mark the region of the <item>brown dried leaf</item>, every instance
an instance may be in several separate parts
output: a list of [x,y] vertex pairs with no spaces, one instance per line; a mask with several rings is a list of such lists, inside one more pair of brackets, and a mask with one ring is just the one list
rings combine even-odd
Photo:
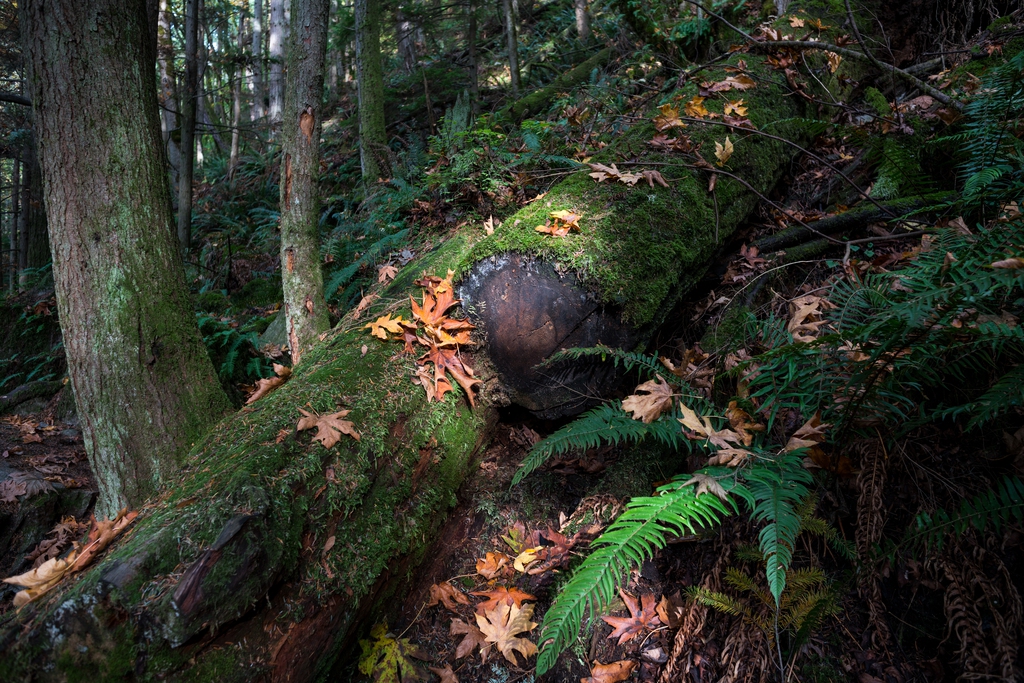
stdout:
[[728,500],[728,494],[714,477],[700,473],[695,473],[690,479],[684,482],[683,486],[687,486],[692,484],[696,485],[695,495],[699,496],[703,494],[708,493],[715,495],[724,501]]
[[697,439],[705,439],[719,448],[730,448],[732,444],[742,444],[742,437],[734,431],[728,429],[719,431],[714,430],[709,418],[698,415],[686,405],[681,403],[679,408],[685,417],[678,419],[682,424],[695,433]]
[[478,628],[474,625],[465,622],[457,618],[452,620],[449,633],[452,635],[464,635],[464,637],[457,647],[455,655],[456,659],[460,659],[472,653],[475,648],[479,646],[481,659],[485,663],[490,649],[490,645],[486,640],[485,634]]
[[688,125],[679,118],[679,109],[667,103],[659,107],[659,113],[654,119],[655,128],[660,132],[676,127],[685,127]]
[[429,590],[430,600],[426,603],[428,607],[436,605],[440,602],[446,608],[452,611],[456,611],[456,604],[469,605],[473,604],[464,594],[446,581],[441,583],[430,586]]
[[495,609],[485,613],[476,615],[477,624],[486,637],[486,641],[494,644],[496,649],[513,665],[519,666],[515,651],[528,658],[537,652],[537,646],[526,638],[516,637],[522,633],[527,633],[536,627],[537,623],[531,621],[534,607],[531,603],[521,607],[499,604]]
[[342,434],[347,434],[356,440],[360,441],[360,435],[354,428],[354,423],[341,419],[348,415],[350,411],[344,410],[332,414],[322,415],[301,409],[298,410],[305,416],[298,421],[297,431],[302,431],[316,427],[317,431],[314,440],[319,441],[326,448],[332,448],[340,439]]
[[630,617],[610,617],[604,616],[600,618],[614,628],[608,639],[617,637],[620,645],[632,639],[646,628],[656,626],[661,623],[659,618],[655,612],[654,594],[642,594],[639,602],[632,596],[620,589],[619,593],[630,613]]
[[427,667],[440,678],[440,683],[460,683],[450,665],[446,664],[443,669],[436,667]]
[[403,331],[403,325],[407,324],[411,321],[404,321],[400,315],[393,320],[389,314],[380,317],[375,321],[368,323],[362,327],[365,329],[370,329],[372,335],[384,340],[388,339],[388,332],[395,334],[401,334]]
[[481,614],[492,610],[500,604],[514,605],[520,608],[525,600],[536,600],[535,596],[524,592],[515,587],[509,588],[503,586],[499,586],[489,591],[473,591],[472,595],[489,598],[487,600],[477,604],[476,611]]
[[597,661],[592,668],[590,677],[581,678],[581,683],[619,683],[628,679],[631,674],[638,664],[630,660],[622,660],[608,664],[602,664]]
[[684,108],[686,115],[692,118],[703,118],[709,115],[709,112],[703,104],[705,97],[695,96],[686,103]]
[[394,279],[398,273],[398,269],[389,262],[378,269],[378,283],[385,283]]
[[476,568],[476,572],[487,579],[493,579],[508,567],[511,560],[508,556],[503,553],[497,553],[487,552],[484,559],[477,559]]
[[261,379],[257,382],[256,390],[249,397],[246,402],[248,406],[281,386],[290,378],[292,368],[275,363],[274,362],[273,367],[276,377]]
[[670,409],[672,405],[673,394],[671,386],[659,377],[654,380],[648,381],[636,387],[635,392],[644,392],[631,395],[624,400],[622,406],[625,411],[633,413],[633,419],[641,420],[646,424],[650,424],[655,420],[666,410]]

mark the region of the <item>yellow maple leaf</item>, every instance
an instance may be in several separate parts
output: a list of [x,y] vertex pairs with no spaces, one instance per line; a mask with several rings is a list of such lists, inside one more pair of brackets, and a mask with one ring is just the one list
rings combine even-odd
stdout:
[[732,142],[727,135],[724,145],[716,141],[715,144],[715,155],[718,160],[716,164],[720,167],[724,166],[728,161],[734,152],[734,148]]
[[801,18],[792,15],[789,19],[789,23],[791,27],[798,28],[803,28],[805,25],[805,20]]
[[388,340],[387,331],[396,334],[401,334],[403,321],[406,323],[410,321],[404,321],[400,315],[393,320],[390,314],[380,317],[375,321],[368,323],[362,327],[365,329],[370,328],[371,334],[384,340]]
[[676,127],[684,127],[688,126],[679,117],[679,109],[667,103],[658,108],[660,113],[654,118],[654,125],[658,131],[664,131]]
[[693,118],[703,118],[708,116],[709,112],[703,104],[705,97],[695,96],[685,104],[685,111],[687,115]]
[[743,98],[738,100],[729,102],[724,105],[724,114],[727,115],[734,114],[737,116],[746,116],[747,112],[747,108],[744,104]]

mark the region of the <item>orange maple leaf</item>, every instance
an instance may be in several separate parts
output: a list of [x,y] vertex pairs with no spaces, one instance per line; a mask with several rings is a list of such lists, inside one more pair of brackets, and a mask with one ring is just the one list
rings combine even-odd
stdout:
[[607,637],[612,638],[618,637],[619,645],[628,642],[646,628],[661,624],[655,610],[654,594],[643,594],[639,603],[635,598],[620,589],[619,593],[630,613],[630,617],[611,617],[601,616],[602,620],[614,627],[613,632]]

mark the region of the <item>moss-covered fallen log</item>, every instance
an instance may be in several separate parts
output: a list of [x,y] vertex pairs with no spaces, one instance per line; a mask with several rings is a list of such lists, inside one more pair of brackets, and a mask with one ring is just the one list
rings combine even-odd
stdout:
[[[348,646],[382,616],[424,554],[496,419],[495,406],[513,400],[540,412],[566,408],[565,387],[539,376],[521,378],[503,362],[513,358],[522,370],[561,347],[587,341],[608,343],[613,333],[630,345],[642,344],[704,271],[717,247],[748,215],[795,153],[794,148],[752,132],[693,126],[685,130],[706,156],[728,133],[735,150],[725,169],[746,182],[719,174],[713,192],[709,191],[710,165],[694,170],[694,157],[652,149],[653,124],[638,123],[594,161],[660,172],[669,187],[595,182],[584,168],[508,219],[490,237],[470,226],[406,267],[358,322],[349,317],[308,353],[284,387],[224,420],[193,449],[179,483],[147,506],[129,532],[94,568],[0,623],[0,681],[312,681],[328,675]],[[409,314],[409,295],[419,293],[413,282],[423,271],[442,274],[454,270],[469,311],[480,322],[479,346],[464,359],[485,383],[473,410],[457,389],[440,402],[427,402],[424,389],[412,383],[416,354],[404,354],[400,343],[373,338],[360,325],[386,312]],[[743,92],[753,124],[762,128],[798,114],[797,106],[755,56],[745,58],[758,87]],[[361,439],[344,438],[330,450],[296,429],[301,409],[322,414],[345,408]],[[539,234],[534,228],[560,209],[579,213],[580,231],[561,238]],[[566,326],[566,309],[550,305],[560,297],[578,297],[577,321]],[[684,102],[697,92],[694,84],[677,93]],[[511,296],[532,286],[538,296]],[[708,108],[721,112],[722,100],[707,101]]]
[[549,84],[517,100],[501,112],[503,117],[519,121],[531,116],[536,116],[561,92],[571,89],[590,77],[594,69],[601,68],[610,61],[614,53],[612,49],[606,48],[601,50],[580,64],[557,77]]

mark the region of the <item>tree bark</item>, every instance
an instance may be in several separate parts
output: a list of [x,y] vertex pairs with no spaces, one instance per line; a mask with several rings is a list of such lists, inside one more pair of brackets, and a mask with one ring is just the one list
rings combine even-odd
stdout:
[[466,38],[469,67],[469,88],[472,112],[474,116],[479,113],[479,69],[477,49],[477,21],[475,0],[467,0],[467,21]]
[[383,77],[380,44],[380,26],[381,0],[354,0],[355,18],[356,56],[359,120],[360,161],[363,181],[368,192],[379,179],[390,177],[390,159],[385,126]]
[[416,66],[418,59],[415,44],[415,38],[416,26],[408,19],[400,8],[395,10],[395,38],[397,43],[398,53],[405,73],[411,73]]
[[8,276],[8,292],[14,292],[18,269],[18,248],[19,242],[18,237],[20,221],[21,191],[21,172],[22,164],[19,159],[15,159],[13,165],[11,203],[11,216],[8,246],[10,270]]
[[[350,680],[344,657],[377,618],[388,615],[416,563],[423,558],[476,453],[489,437],[500,407],[512,401],[540,414],[563,415],[581,408],[579,397],[606,379],[585,365],[563,368],[555,378],[521,373],[560,348],[619,340],[632,349],[650,339],[684,293],[701,279],[719,246],[745,221],[797,153],[794,147],[753,133],[727,131],[736,151],[725,169],[692,168],[688,156],[657,150],[646,144],[658,133],[648,120],[623,132],[593,160],[631,170],[659,170],[669,187],[595,182],[584,168],[509,218],[489,236],[470,224],[402,270],[358,321],[350,315],[310,350],[284,387],[224,420],[193,450],[181,480],[143,513],[131,534],[80,579],[0,627],[0,680],[54,680],[94,663],[92,651],[103,651],[104,676],[132,680],[304,683],[315,680]],[[485,383],[473,410],[459,390],[428,404],[422,388],[411,383],[416,354],[401,354],[401,341],[375,339],[361,326],[386,312],[409,318],[408,296],[420,294],[414,282],[425,271],[441,275],[455,271],[457,292],[467,310],[477,310],[483,344],[463,357]],[[755,127],[804,115],[758,56],[739,53],[721,65],[735,68],[741,58],[758,87],[743,92]],[[325,414],[345,409],[361,439],[345,438],[329,450],[296,429],[300,409]],[[563,208],[579,212],[581,230],[561,239],[539,234],[533,228]],[[723,128],[690,126],[685,132],[704,150],[725,139]],[[697,93],[696,81],[669,95],[685,102]],[[718,174],[713,196],[708,189],[710,173]],[[86,653],[77,645],[94,643]]]
[[[228,168],[228,179],[232,181],[238,164],[240,148],[241,105],[244,73],[243,69],[237,66],[231,69],[230,75],[232,83],[231,143]],[[237,45],[240,57],[244,52],[245,46],[244,15],[238,22]]]
[[265,0],[252,0],[252,26],[251,61],[253,104],[251,112],[251,120],[255,122],[262,119],[266,114],[266,91],[264,80],[263,34],[264,24],[264,15],[263,8]]
[[292,0],[290,35],[287,54],[288,75],[282,137],[282,154],[280,192],[282,281],[289,346],[293,363],[297,366],[305,353],[330,326],[324,294],[319,245],[320,204],[318,186],[320,159],[320,141],[323,113],[324,72],[330,0]]
[[589,42],[591,35],[590,30],[588,9],[587,4],[587,0],[574,0],[574,5],[577,35],[581,42]]
[[31,47],[32,95],[54,262],[53,271],[64,343],[86,448],[100,491],[99,515],[109,515],[125,505],[137,507],[161,485],[177,478],[184,454],[228,406],[197,328],[172,226],[158,130],[155,81],[144,53],[145,1],[35,0],[26,4],[22,20]]
[[[160,108],[160,117],[163,140],[167,158],[170,187],[172,197],[177,195],[179,170],[181,166],[180,141],[180,131],[178,125],[180,107],[177,96],[176,80],[174,70],[174,51],[171,31],[172,19],[168,0],[160,0],[157,39],[157,59],[159,82],[158,101]],[[176,132],[179,137],[175,139]]]
[[268,50],[270,63],[268,88],[269,100],[268,114],[271,124],[275,126],[281,122],[283,113],[285,80],[284,73],[285,44],[288,26],[286,20],[286,0],[270,0],[270,12],[269,45]]
[[518,57],[518,37],[516,15],[513,6],[513,0],[502,0],[506,36],[507,54],[510,72],[510,81],[512,98],[518,98],[520,91],[520,75]]
[[192,187],[195,159],[195,135],[198,99],[198,33],[200,0],[185,0],[185,70],[181,100],[180,154],[182,159],[179,168],[177,224],[177,234],[181,251],[187,252],[191,244]]

